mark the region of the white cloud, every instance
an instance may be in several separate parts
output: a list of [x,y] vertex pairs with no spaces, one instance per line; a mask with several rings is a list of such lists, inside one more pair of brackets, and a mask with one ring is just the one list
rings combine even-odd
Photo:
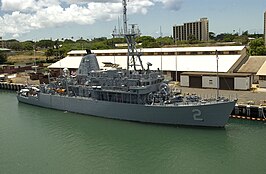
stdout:
[[163,7],[169,10],[176,11],[180,9],[183,2],[183,0],[155,0],[156,2],[160,2],[165,6]]
[[30,12],[34,12],[47,7],[55,5],[59,5],[60,3],[60,1],[58,0],[2,0],[2,5],[1,9],[4,11],[13,11]]
[[100,3],[120,3],[123,1],[121,0],[61,0],[69,4],[74,4],[72,3],[78,4],[82,4],[91,2]]
[[[0,0],[2,4],[1,9],[4,13],[4,15],[0,16],[0,27],[3,34],[7,33],[16,36],[29,32],[36,29],[40,29],[49,27],[53,27],[62,26],[71,23],[81,24],[82,25],[95,23],[95,21],[100,20],[116,20],[118,15],[119,17],[122,12],[122,0]],[[128,11],[128,14],[132,14],[137,13],[146,14],[149,8],[157,3],[162,3],[167,8],[174,10],[180,8],[181,0],[130,0],[127,7]]]

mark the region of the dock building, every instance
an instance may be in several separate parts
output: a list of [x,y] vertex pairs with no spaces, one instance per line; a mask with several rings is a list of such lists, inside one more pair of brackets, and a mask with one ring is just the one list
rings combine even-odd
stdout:
[[264,88],[266,88],[266,62],[264,62],[264,63],[259,70],[256,75],[259,76],[259,87]]
[[[217,62],[216,49],[219,57],[219,74],[224,79],[228,79],[232,82],[237,72],[248,59],[247,51],[245,46],[219,46],[217,47],[191,47],[157,48],[144,48],[138,51],[142,52],[142,62],[145,68],[150,63],[153,65],[148,69],[155,70],[162,70],[165,76],[169,79],[180,81],[181,85],[192,87],[203,87],[202,84],[197,81],[203,81],[202,77],[204,73],[208,76],[215,76],[217,69]],[[107,69],[110,64],[117,65],[122,68],[127,68],[127,49],[110,49],[108,50],[92,50],[96,55],[101,69]],[[86,54],[86,50],[78,50],[69,52],[67,57],[49,66],[50,69],[60,69],[67,68],[71,71],[74,71],[78,69],[82,56]],[[248,82],[245,88],[246,89],[250,88],[252,81],[251,76],[246,73],[241,74],[237,77],[243,77]],[[235,89],[235,85],[233,84],[225,89]],[[212,83],[211,78],[209,83]]]

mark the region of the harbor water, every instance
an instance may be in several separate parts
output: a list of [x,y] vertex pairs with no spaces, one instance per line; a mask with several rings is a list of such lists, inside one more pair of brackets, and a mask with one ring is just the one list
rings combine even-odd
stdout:
[[17,102],[15,92],[0,90],[0,174],[28,174],[32,173],[41,174],[53,173],[54,174],[80,174],[91,173],[95,174],[112,173],[117,174],[121,173],[125,174],[158,173],[203,173],[229,173],[240,174],[251,173],[262,174],[266,172],[266,124],[263,122],[231,119],[224,129],[210,128],[189,127],[154,125],[100,118],[38,107],[20,103]]

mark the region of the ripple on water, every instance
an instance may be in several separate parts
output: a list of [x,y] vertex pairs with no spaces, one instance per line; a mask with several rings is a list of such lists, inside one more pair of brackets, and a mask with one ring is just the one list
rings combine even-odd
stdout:
[[230,120],[229,124],[223,129],[214,129],[183,127],[168,126],[145,124],[99,118],[27,105],[25,104],[17,103],[14,93],[0,93],[0,171],[4,173],[116,173],[230,173],[263,173],[266,169],[264,162],[265,161],[266,141],[266,129],[264,123],[235,120]]

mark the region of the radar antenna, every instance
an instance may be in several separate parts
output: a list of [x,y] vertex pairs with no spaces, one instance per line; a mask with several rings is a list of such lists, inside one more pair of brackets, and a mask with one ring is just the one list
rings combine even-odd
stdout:
[[[112,35],[114,36],[112,37],[123,37],[126,39],[128,47],[127,64],[127,70],[129,70],[129,68],[133,66],[134,70],[137,70],[137,66],[141,66],[141,70],[144,70],[144,65],[143,67],[142,61],[140,57],[142,55],[136,48],[136,43],[135,39],[140,36],[140,31],[136,24],[131,24],[131,29],[128,30],[127,21],[127,0],[122,0],[123,8],[123,33],[117,33],[117,30],[115,29]],[[137,60],[138,62],[140,64],[137,64]]]

